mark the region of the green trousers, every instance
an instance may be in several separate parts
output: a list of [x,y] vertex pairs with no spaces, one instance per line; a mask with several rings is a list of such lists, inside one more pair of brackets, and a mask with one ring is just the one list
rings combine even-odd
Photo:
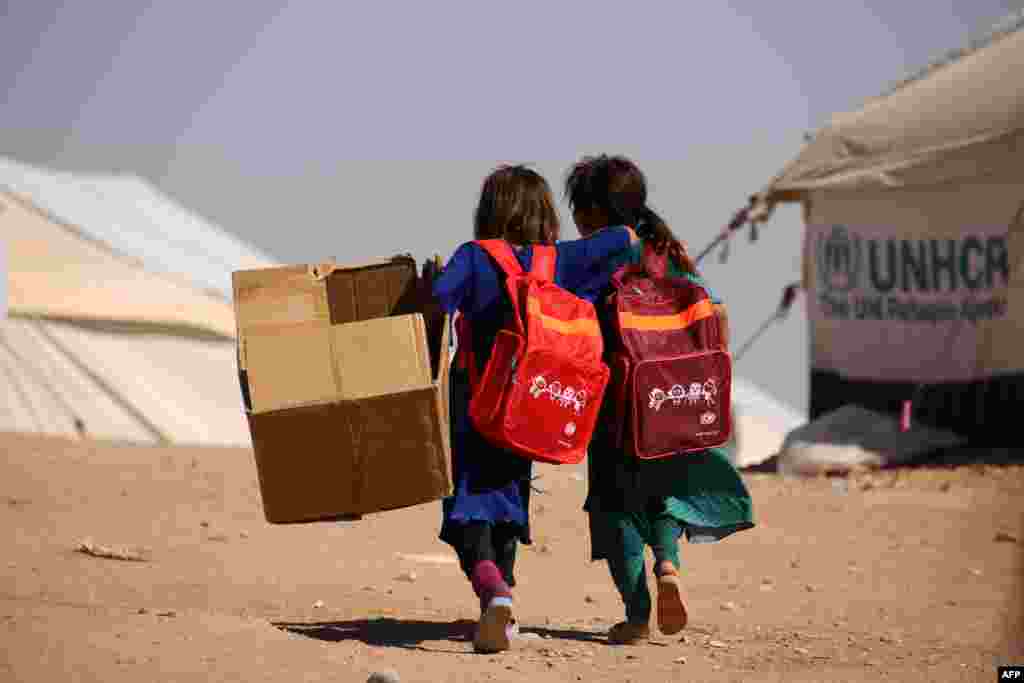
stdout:
[[607,557],[610,573],[625,606],[627,620],[632,623],[648,623],[651,615],[652,603],[647,583],[644,548],[651,546],[656,565],[668,560],[678,569],[680,565],[679,552],[679,540],[682,533],[682,525],[663,507],[653,506],[642,512],[628,513],[613,513],[591,512],[591,524],[605,527],[606,532],[617,537],[616,552],[609,553]]

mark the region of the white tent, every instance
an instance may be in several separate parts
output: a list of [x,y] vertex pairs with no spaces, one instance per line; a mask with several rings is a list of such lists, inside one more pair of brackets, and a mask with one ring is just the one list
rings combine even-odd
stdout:
[[244,446],[250,444],[236,372],[233,311],[230,302],[230,271],[273,264],[271,260],[182,208],[140,179],[132,177],[83,177],[47,171],[0,159],[0,228],[7,250],[9,317],[0,322],[0,430],[138,442]]
[[764,189],[755,213],[762,221],[777,202],[801,202],[805,219],[804,277],[811,334],[811,419],[850,404],[897,416],[908,400],[915,420],[949,428],[974,439],[1008,438],[1010,426],[1024,391],[1024,129],[1024,14],[1024,10],[1008,17],[988,35],[949,55],[853,112],[836,115]]
[[730,458],[735,466],[743,468],[759,465],[777,454],[782,446],[788,433],[807,423],[806,418],[795,409],[775,398],[756,385],[739,377],[734,377],[732,387],[734,434],[728,448]]

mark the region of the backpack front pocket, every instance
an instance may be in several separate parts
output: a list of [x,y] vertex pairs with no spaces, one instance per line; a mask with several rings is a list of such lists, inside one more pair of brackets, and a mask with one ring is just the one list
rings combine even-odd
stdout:
[[526,354],[521,365],[515,372],[516,380],[508,398],[509,404],[504,416],[504,430],[510,441],[523,451],[533,454],[538,459],[555,463],[573,463],[581,461],[590,442],[608,382],[609,372],[607,367],[601,364],[575,362],[571,359],[545,351],[533,351]]
[[720,446],[727,442],[731,434],[731,360],[727,351],[711,350],[670,358],[641,361],[634,370],[632,391],[632,435],[636,457],[648,459]]

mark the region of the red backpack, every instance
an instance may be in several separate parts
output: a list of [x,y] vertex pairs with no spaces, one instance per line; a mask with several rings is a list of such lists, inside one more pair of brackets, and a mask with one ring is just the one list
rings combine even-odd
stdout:
[[624,266],[613,275],[613,293],[608,297],[603,316],[614,387],[605,401],[606,418],[612,423],[611,436],[615,446],[640,459],[652,459],[724,445],[732,433],[731,397],[732,359],[723,342],[719,321],[707,291],[687,278],[666,276],[667,257],[646,247],[642,264]]
[[506,276],[506,287],[514,312],[512,324],[498,331],[482,377],[477,379],[467,320],[460,316],[459,342],[469,366],[471,393],[469,416],[477,430],[491,443],[528,459],[555,464],[577,464],[586,456],[611,371],[602,361],[604,345],[595,306],[554,284],[556,252],[555,247],[534,245],[531,271],[525,274],[511,247],[503,240],[482,240],[475,242],[489,254]]

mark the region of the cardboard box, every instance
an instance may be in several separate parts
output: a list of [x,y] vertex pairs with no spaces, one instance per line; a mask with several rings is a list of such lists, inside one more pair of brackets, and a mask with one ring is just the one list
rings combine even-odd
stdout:
[[232,274],[237,327],[239,374],[254,451],[265,517],[271,524],[358,519],[361,515],[430,502],[452,494],[448,407],[449,327],[447,317],[432,303],[427,282],[419,276],[414,259],[401,255],[390,260],[347,268],[332,263],[237,271]]

